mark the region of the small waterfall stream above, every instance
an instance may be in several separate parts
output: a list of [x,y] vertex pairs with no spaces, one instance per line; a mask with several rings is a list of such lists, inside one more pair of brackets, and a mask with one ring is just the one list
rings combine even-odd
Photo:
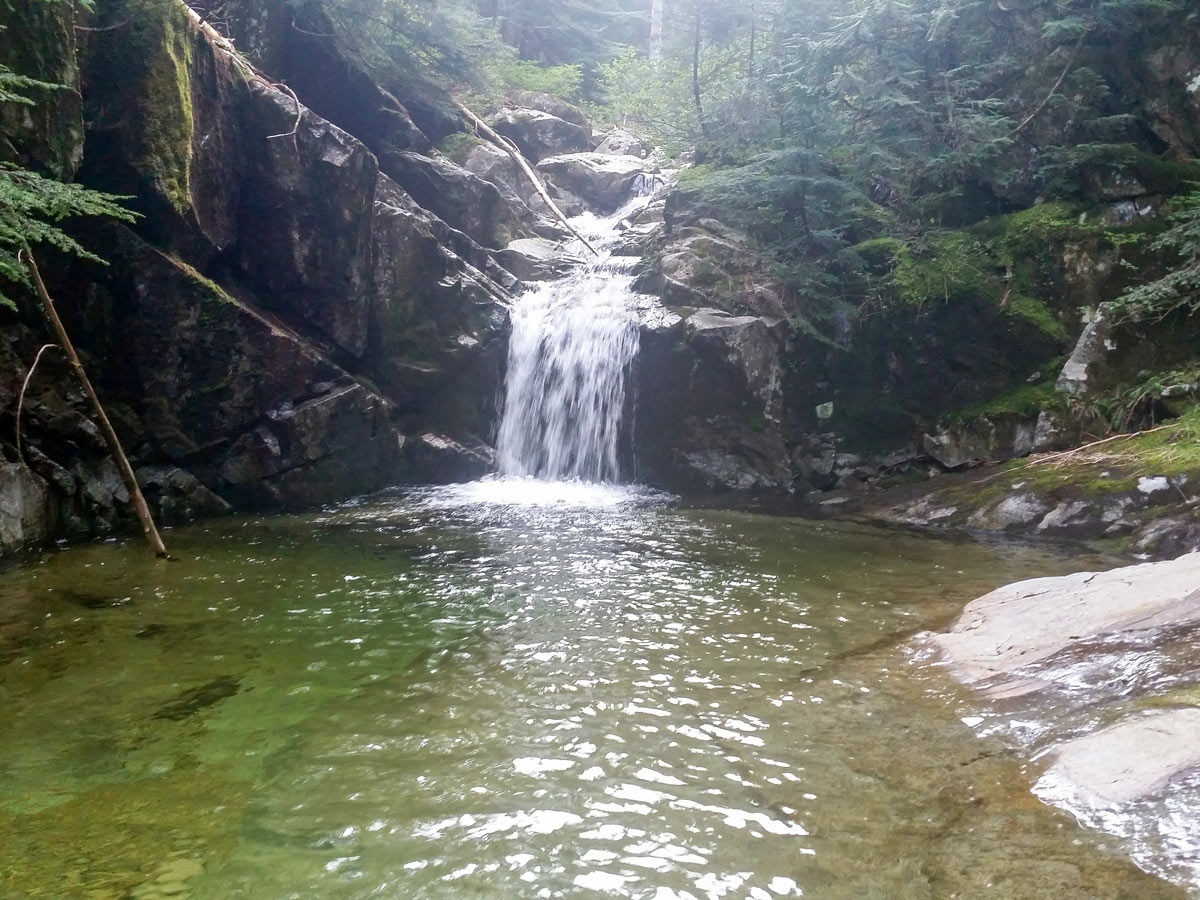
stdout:
[[626,394],[626,375],[637,353],[638,333],[631,271],[635,258],[612,255],[622,221],[647,204],[656,185],[647,179],[636,198],[611,217],[582,216],[572,222],[599,251],[599,256],[565,278],[537,286],[521,297],[513,310],[505,399],[497,445],[499,473],[503,476],[522,476],[551,481],[618,482],[621,476],[621,445]]

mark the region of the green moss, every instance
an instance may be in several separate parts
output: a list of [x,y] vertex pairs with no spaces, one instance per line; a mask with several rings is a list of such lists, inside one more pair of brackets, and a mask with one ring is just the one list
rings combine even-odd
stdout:
[[918,306],[931,302],[952,300],[971,296],[1000,297],[1003,292],[1000,276],[995,272],[995,264],[988,256],[985,246],[971,234],[961,231],[952,231],[941,234],[928,235],[921,246],[910,245],[899,252],[892,276],[900,297],[906,303]]
[[688,167],[681,170],[676,177],[677,183],[682,185],[699,184],[703,182],[718,171],[718,166],[713,163],[705,163]]
[[1120,442],[1114,451],[1121,460],[1138,467],[1143,474],[1168,475],[1200,471],[1200,407],[1195,407],[1180,417],[1158,428]]
[[1139,478],[1153,476],[1171,477],[1182,474],[1200,474],[1200,406],[1185,415],[1152,431],[1120,437],[1095,446],[1039,458],[1016,460],[1003,465],[998,472],[987,480],[966,485],[949,493],[948,499],[981,508],[1011,493],[1013,483],[1023,483],[1024,487],[1051,497],[1098,497],[1137,490]]
[[462,165],[472,150],[486,142],[473,134],[465,132],[454,132],[442,140],[438,150],[456,163]]
[[191,205],[190,182],[194,125],[191,91],[192,36],[190,23],[179,5],[171,3],[163,15],[161,41],[152,58],[146,84],[146,103],[143,125],[145,137],[144,163],[156,175],[173,207],[182,214]]
[[1200,685],[1191,685],[1186,687],[1177,688],[1162,695],[1138,698],[1133,705],[1135,709],[1189,706],[1200,706]]
[[1004,309],[1007,314],[1013,317],[1022,319],[1032,325],[1045,334],[1059,341],[1064,341],[1067,337],[1066,329],[1044,302],[1020,293],[1013,292],[1009,297]]
[[216,283],[201,274],[192,266],[174,257],[167,257],[173,265],[181,271],[187,278],[206,290],[223,303],[237,305],[236,301],[222,288]]
[[848,248],[849,252],[856,254],[860,257],[870,266],[877,269],[889,268],[897,262],[906,251],[907,247],[904,242],[897,238],[891,237],[877,237],[860,243]]
[[190,205],[190,182],[194,131],[191,76],[194,30],[184,5],[170,0],[124,0],[106,9],[100,26],[122,22],[121,37],[98,50],[103,60],[97,67],[96,77],[103,79],[106,106],[95,109],[93,115],[112,116],[128,148],[128,158],[147,187],[182,215]]
[[997,263],[1004,266],[1013,266],[1026,259],[1044,257],[1049,246],[1084,237],[1096,232],[1096,228],[1081,223],[1083,207],[1063,202],[1042,203],[1018,212],[990,218],[974,226],[971,231],[987,244]]
[[1060,397],[1055,388],[1052,380],[1043,380],[1035,384],[1023,384],[1009,392],[964,410],[958,417],[962,421],[968,421],[983,416],[993,416],[1013,414],[1034,415],[1045,409],[1052,408],[1060,402]]

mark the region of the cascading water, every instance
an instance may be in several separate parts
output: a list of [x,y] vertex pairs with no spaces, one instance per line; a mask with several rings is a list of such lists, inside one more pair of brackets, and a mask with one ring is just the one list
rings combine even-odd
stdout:
[[536,286],[520,298],[513,309],[505,398],[497,445],[499,474],[551,481],[572,480],[607,483],[621,480],[620,447],[626,390],[626,375],[637,353],[638,331],[631,271],[635,258],[614,256],[612,250],[620,235],[619,224],[647,203],[658,182],[647,177],[637,188],[638,197],[608,219],[585,214],[572,222],[599,252],[599,256],[566,278]]

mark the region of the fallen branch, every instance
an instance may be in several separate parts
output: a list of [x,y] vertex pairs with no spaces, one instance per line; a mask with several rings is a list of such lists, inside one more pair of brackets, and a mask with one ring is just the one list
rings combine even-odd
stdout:
[[1173,422],[1153,428],[1136,432],[1115,435],[1068,450],[1029,459],[1028,465],[1033,466],[1071,456],[1094,447],[1115,441],[1129,439],[1157,432],[1173,426]]
[[293,90],[285,84],[280,83],[275,86],[289,95],[295,104],[296,110],[296,114],[294,123],[290,131],[277,134],[268,135],[266,139],[269,140],[285,137],[293,137],[294,144],[302,118],[304,108]]
[[23,381],[18,398],[15,421],[15,445],[18,458],[22,465],[27,465],[22,449],[22,438],[21,423],[24,399],[29,384],[44,353],[50,349],[59,349],[57,344],[50,343],[42,346],[37,353]]
[[60,347],[66,355],[93,406],[109,449],[116,462],[145,535],[157,558],[168,558],[168,554],[151,515],[132,468],[122,449],[120,442],[90,381],[50,297],[32,254],[28,249],[21,249],[17,258],[25,265],[33,279],[45,315],[57,335]]
[[455,105],[468,119],[478,131],[505,152],[514,160],[531,182],[539,195],[563,225],[594,255],[599,256],[599,253],[576,228],[572,226],[565,215],[550,196],[545,186],[517,147],[509,140],[496,132],[460,102],[451,98]]

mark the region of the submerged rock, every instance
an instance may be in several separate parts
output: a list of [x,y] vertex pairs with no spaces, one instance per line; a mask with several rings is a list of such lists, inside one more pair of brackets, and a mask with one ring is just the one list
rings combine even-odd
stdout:
[[1054,764],[1044,777],[1048,780],[1069,783],[1086,795],[1109,804],[1125,803],[1158,793],[1177,777],[1200,766],[1200,708],[1183,708],[1152,711],[1131,717],[1115,725],[1060,745],[1054,752]]
[[1169,561],[1025,581],[1003,587],[972,602],[948,632],[932,636],[932,643],[943,650],[955,675],[981,690],[979,715],[962,719],[991,737],[1005,733],[1030,756],[1052,760],[1032,789],[1041,800],[1067,810],[1084,824],[1126,839],[1125,849],[1146,869],[1192,881],[1199,858],[1193,836],[1200,806],[1200,708],[1196,707],[1195,637],[1200,626],[1200,552]]

